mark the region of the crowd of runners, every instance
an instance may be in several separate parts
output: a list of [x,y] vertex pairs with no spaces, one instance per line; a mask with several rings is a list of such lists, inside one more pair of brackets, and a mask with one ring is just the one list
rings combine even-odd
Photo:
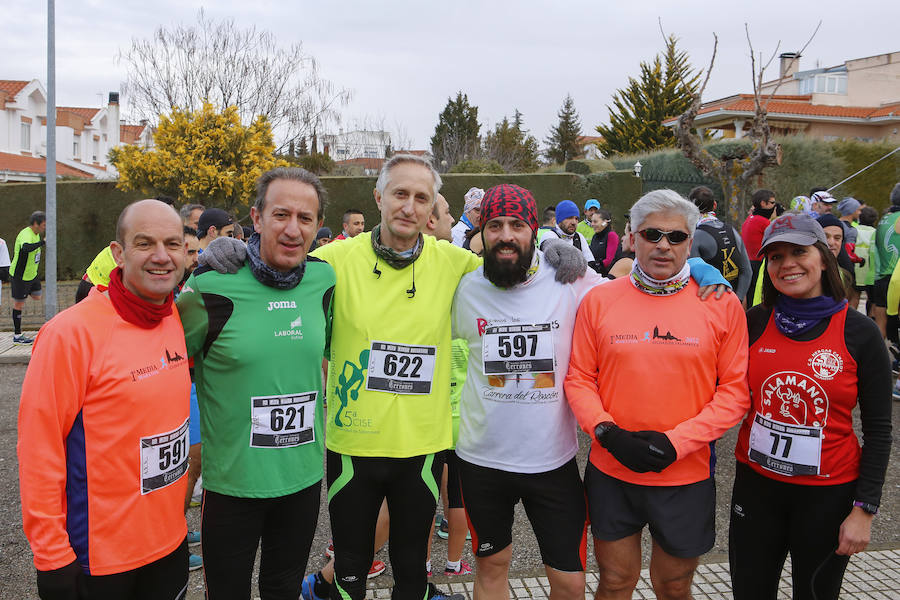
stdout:
[[[685,198],[670,190],[650,191],[631,206],[622,238],[612,231],[612,215],[594,198],[581,209],[566,199],[540,213],[531,192],[512,183],[468,191],[457,223],[440,193],[441,177],[425,158],[399,154],[385,162],[373,191],[381,221],[367,232],[361,210],[347,210],[339,236],[322,230],[327,193],[317,177],[299,168],[277,168],[261,175],[246,232],[226,211],[187,203],[178,213],[165,198],[138,201],[122,210],[114,239],[87,268],[77,304],[51,319],[31,341],[20,330],[21,302],[40,293],[37,272],[44,216],[36,212],[15,243],[11,268],[17,343],[34,343],[20,403],[18,452],[24,529],[33,550],[41,599],[183,598],[190,568],[202,568],[207,598],[248,599],[258,551],[261,599],[364,600],[367,578],[385,570],[373,554],[387,542],[396,600],[448,599],[432,582],[432,531],[449,538],[445,575],[474,574],[475,600],[508,600],[514,507],[521,502],[533,528],[554,600],[582,600],[588,539],[599,567],[596,598],[631,598],[642,569],[641,532],[650,527],[650,576],[656,598],[690,598],[694,569],[715,541],[715,490],[716,440],[740,423],[728,537],[734,598],[775,599],[784,558],[791,554],[794,599],[837,598],[850,555],[865,550],[881,497],[891,442],[892,362],[883,339],[896,325],[900,272],[890,286],[900,246],[900,183],[891,194],[891,209],[875,228],[855,199],[840,201],[841,220],[831,214],[831,194],[815,189],[808,204],[778,215],[774,194],[760,189],[740,234],[717,218],[712,190],[697,187]],[[325,482],[332,537],[329,563],[315,574],[306,572]],[[201,530],[188,532],[185,516],[197,479],[203,480]],[[576,464],[578,427],[592,438],[585,473]],[[863,290],[879,323],[854,309]],[[852,412],[858,406],[863,440],[854,433]],[[476,565],[460,560],[468,537]],[[445,520],[434,521],[442,497]],[[188,549],[201,542],[202,558]]]

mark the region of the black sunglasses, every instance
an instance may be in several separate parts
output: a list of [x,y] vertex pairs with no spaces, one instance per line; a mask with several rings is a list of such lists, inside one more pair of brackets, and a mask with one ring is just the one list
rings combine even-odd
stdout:
[[664,235],[668,242],[673,245],[677,245],[682,243],[687,240],[690,236],[688,233],[678,230],[670,231],[665,231],[653,228],[647,228],[638,232],[646,241],[653,243],[658,243]]

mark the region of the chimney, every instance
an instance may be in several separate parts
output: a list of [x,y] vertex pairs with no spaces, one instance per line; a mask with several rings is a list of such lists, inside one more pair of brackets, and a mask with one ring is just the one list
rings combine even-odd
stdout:
[[798,52],[786,52],[779,55],[780,63],[780,78],[791,77],[799,71],[799,60],[801,56]]
[[[107,146],[106,151],[120,145],[121,138],[119,96],[119,92],[109,92],[108,98],[107,115],[107,126],[109,130],[107,136]],[[106,162],[105,155],[103,161]]]

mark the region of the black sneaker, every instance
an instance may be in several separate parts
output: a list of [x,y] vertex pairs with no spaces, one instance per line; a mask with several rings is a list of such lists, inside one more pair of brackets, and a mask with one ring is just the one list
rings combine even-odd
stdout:
[[19,345],[23,345],[32,344],[35,339],[27,337],[23,334],[13,335],[13,343]]
[[427,600],[465,600],[465,596],[463,594],[455,593],[446,593],[442,591],[432,582],[428,582]]

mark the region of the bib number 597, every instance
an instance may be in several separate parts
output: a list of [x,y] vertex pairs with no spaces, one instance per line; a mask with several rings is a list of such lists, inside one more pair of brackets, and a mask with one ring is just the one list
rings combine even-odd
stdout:
[[527,356],[534,357],[536,353],[538,338],[537,334],[529,334],[525,335],[502,335],[498,336],[498,350],[500,358],[509,358],[513,356],[517,358],[523,358]]

